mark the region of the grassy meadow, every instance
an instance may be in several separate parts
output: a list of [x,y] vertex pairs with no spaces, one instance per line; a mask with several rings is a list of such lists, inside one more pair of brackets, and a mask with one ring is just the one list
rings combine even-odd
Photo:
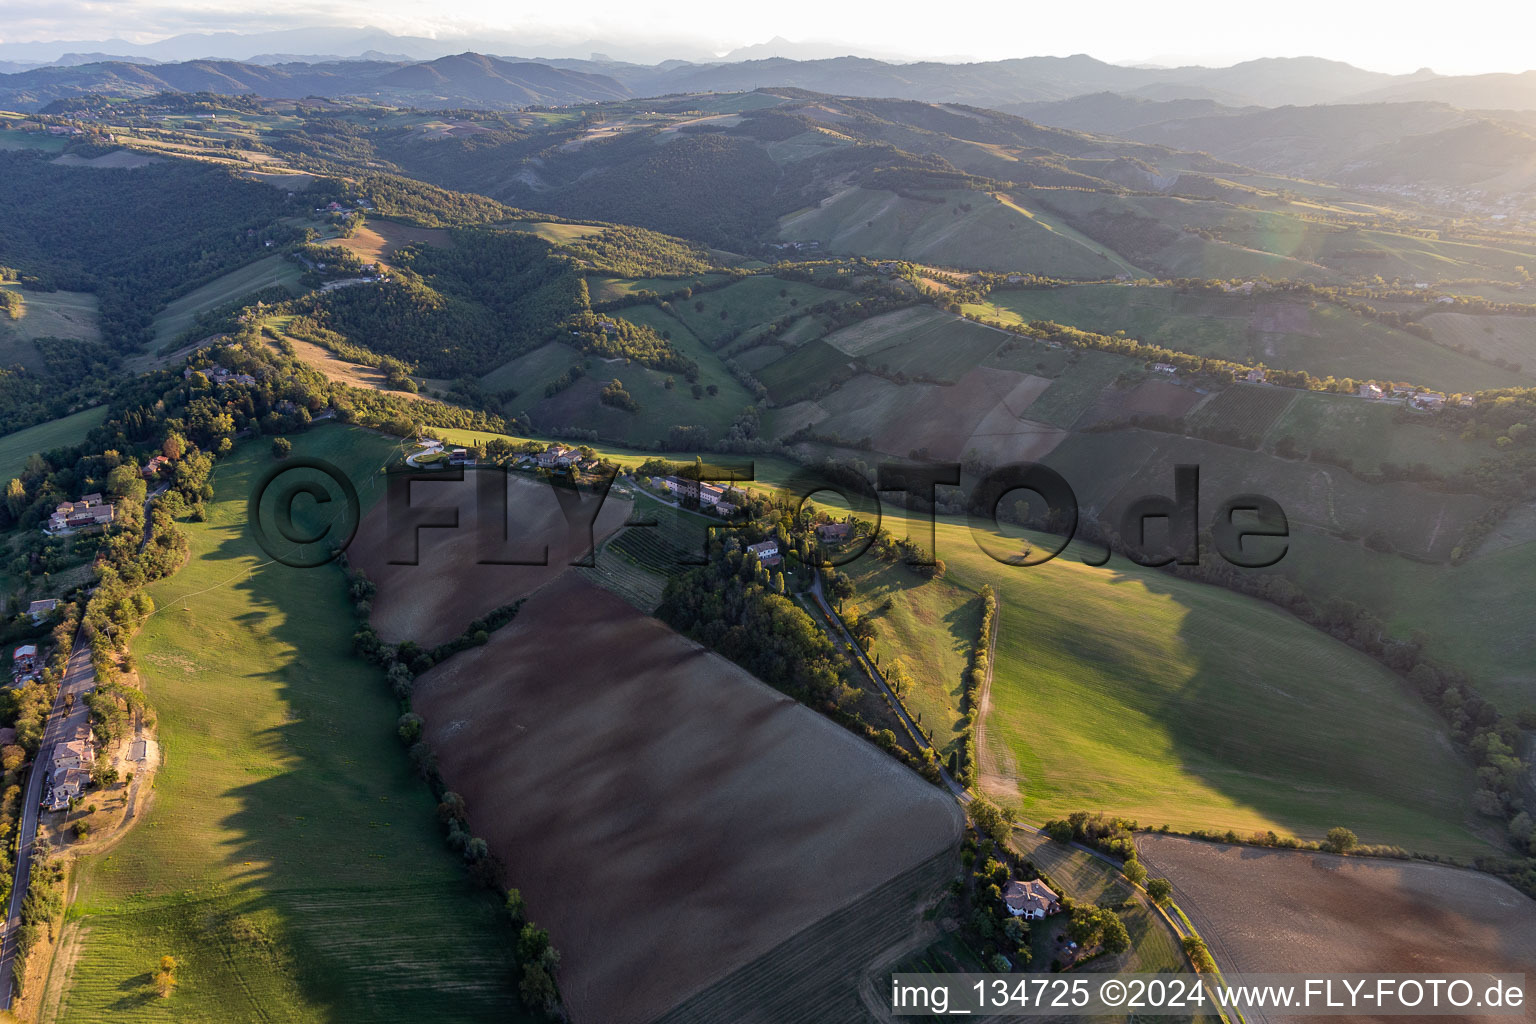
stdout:
[[[302,570],[271,564],[254,543],[245,523],[246,494],[271,461],[266,444],[254,443],[218,467],[208,521],[187,525],[193,556],[183,571],[149,589],[157,607],[132,647],[158,726],[164,760],[149,809],[112,849],[83,861],[74,874],[74,903],[49,988],[68,982],[57,1021],[138,1020],[198,1021],[517,1020],[520,1013],[510,975],[509,935],[492,900],[474,887],[439,837],[429,791],[413,774],[393,730],[398,709],[375,670],[350,654],[353,616],[336,567]],[[294,454],[330,459],[355,478],[366,502],[373,489],[366,482],[396,448],[395,440],[332,425],[294,437]],[[152,990],[151,974],[164,953],[180,962],[176,994],[162,1001]]]
[[[1005,780],[993,792],[1034,822],[1082,808],[1120,813],[1150,825],[1275,831],[1313,838],[1337,823],[1351,826],[1368,842],[1395,843],[1417,850],[1470,853],[1486,849],[1465,820],[1474,779],[1436,720],[1400,679],[1365,656],[1261,602],[1114,560],[1108,568],[1091,568],[1069,554],[1041,567],[1008,567],[983,554],[964,524],[940,519],[936,540],[948,570],[941,585],[954,593],[927,613],[943,624],[986,582],[996,587],[1001,607],[999,642],[986,731]],[[947,647],[950,633],[942,625],[938,644],[932,628],[875,641],[883,657],[919,657],[907,648]],[[892,510],[887,509],[893,533],[905,529]],[[949,687],[944,677],[926,686]]]
[[281,286],[296,294],[302,271],[299,265],[281,256],[274,255],[261,259],[223,275],[169,303],[155,318],[153,324],[155,344],[162,346],[176,339],[192,327],[199,315],[237,301],[243,297],[270,287]]
[[0,479],[7,481],[21,473],[31,455],[82,442],[87,433],[106,419],[109,407],[101,405],[0,437]]

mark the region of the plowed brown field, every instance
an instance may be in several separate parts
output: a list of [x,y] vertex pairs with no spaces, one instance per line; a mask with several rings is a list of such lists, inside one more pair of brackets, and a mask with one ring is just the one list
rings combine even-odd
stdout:
[[[561,988],[573,1020],[617,1024],[650,1020],[895,877],[954,846],[962,818],[954,800],[867,743],[582,579],[574,569],[531,597],[513,623],[418,679],[414,701],[449,787],[465,796],[474,833],[485,836],[562,954]],[[825,957],[853,955],[830,944]]]

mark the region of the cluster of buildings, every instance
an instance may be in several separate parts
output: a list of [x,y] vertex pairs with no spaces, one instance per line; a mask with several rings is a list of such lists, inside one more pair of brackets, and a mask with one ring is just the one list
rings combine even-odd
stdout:
[[516,464],[523,467],[554,472],[574,470],[588,471],[594,469],[598,464],[599,459],[583,455],[579,449],[556,442],[548,445],[543,452],[520,457]]
[[726,499],[736,497],[735,490],[680,477],[665,477],[657,481],[663,490],[681,499],[688,499],[696,502],[700,508],[713,509],[716,514],[727,517],[735,514],[739,509],[739,500],[733,501]]
[[46,532],[55,533],[85,529],[103,529],[114,521],[115,511],[113,504],[104,501],[100,492],[83,496],[79,501],[60,503],[50,517]]
[[257,382],[255,377],[246,373],[237,373],[216,364],[208,368],[199,370],[189,366],[183,370],[184,379],[191,379],[194,373],[203,372],[214,384],[221,384],[230,383],[242,385],[253,385]]
[[44,804],[49,811],[67,810],[71,801],[81,796],[90,783],[91,771],[95,762],[95,753],[88,726],[81,724],[71,738],[54,745],[44,793]]
[[[1357,387],[1356,393],[1359,397],[1371,400],[1383,400],[1387,398],[1406,400],[1409,407],[1423,411],[1438,411],[1446,406],[1448,399],[1445,393],[1423,389],[1411,384],[1390,384],[1390,393],[1378,384],[1366,381]],[[1463,405],[1473,405],[1475,400],[1470,396],[1463,396],[1459,403]]]

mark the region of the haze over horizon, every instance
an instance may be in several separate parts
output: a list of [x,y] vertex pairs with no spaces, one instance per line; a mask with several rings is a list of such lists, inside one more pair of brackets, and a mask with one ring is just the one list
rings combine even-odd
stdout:
[[[1005,9],[934,21],[898,17],[871,19],[861,6],[789,0],[765,19],[760,11],[726,10],[694,0],[671,5],[666,14],[608,0],[573,9],[532,10],[512,19],[485,0],[454,4],[452,10],[429,14],[401,0],[341,0],[323,21],[312,18],[312,7],[282,0],[256,13],[226,0],[211,0],[194,8],[158,2],[132,2],[107,8],[90,0],[6,3],[7,27],[0,35],[0,53],[50,61],[82,42],[121,42],[139,48],[191,33],[253,35],[282,32],[335,32],[416,37],[446,45],[480,43],[494,52],[534,57],[587,57],[594,46],[617,59],[648,63],[669,59],[704,61],[728,55],[822,57],[851,54],[889,60],[986,61],[1032,56],[1087,54],[1112,63],[1224,66],[1264,57],[1318,56],[1374,71],[1404,74],[1427,68],[1448,76],[1525,71],[1533,67],[1525,41],[1536,34],[1536,14],[1483,0],[1461,7],[1457,23],[1487,29],[1446,33],[1440,13],[1419,2],[1384,19],[1377,13],[1308,0],[1252,29],[1235,19],[1229,7],[1205,0],[1174,18],[1155,8],[1116,0],[1086,16],[1075,11]],[[261,53],[226,52],[238,39],[209,40],[210,52],[187,54],[242,59]],[[53,42],[61,45],[59,53],[44,53]]]

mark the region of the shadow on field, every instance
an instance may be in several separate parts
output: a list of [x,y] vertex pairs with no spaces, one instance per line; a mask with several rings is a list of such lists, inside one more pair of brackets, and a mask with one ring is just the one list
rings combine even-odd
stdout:
[[[352,655],[351,638],[357,626],[342,572],[335,564],[305,570],[269,563],[244,521],[248,487],[268,464],[264,447],[256,457],[237,457],[222,467],[210,523],[188,525],[199,534],[188,587],[162,610],[177,621],[171,654],[196,664],[163,716],[168,759],[202,758],[204,764],[160,796],[156,818],[208,814],[214,861],[192,862],[201,877],[166,907],[154,926],[155,954],[174,952],[187,996],[239,1020],[250,1015],[293,1020],[433,1020],[513,1024],[525,1020],[512,971],[512,931],[494,898],[474,884],[438,832],[431,793],[414,771],[395,731],[401,710],[379,671]],[[314,434],[333,443],[316,452],[354,473],[338,430],[294,436],[295,454],[316,446]],[[125,1009],[155,1000],[151,974],[124,980],[121,990],[150,989],[122,996],[114,1008]],[[225,564],[254,560],[246,573]]]
[[1184,609],[1175,634],[1188,672],[1160,678],[1144,673],[1134,704],[1161,723],[1183,770],[1294,834],[1314,838],[1336,824],[1358,829],[1364,841],[1412,844],[1469,840],[1463,821],[1472,786],[1470,767],[1455,753],[1442,726],[1398,675],[1342,642],[1267,603],[1212,586],[1184,582],[1150,571],[1116,573],[1116,581],[1141,583],[1150,593],[1177,601]]

